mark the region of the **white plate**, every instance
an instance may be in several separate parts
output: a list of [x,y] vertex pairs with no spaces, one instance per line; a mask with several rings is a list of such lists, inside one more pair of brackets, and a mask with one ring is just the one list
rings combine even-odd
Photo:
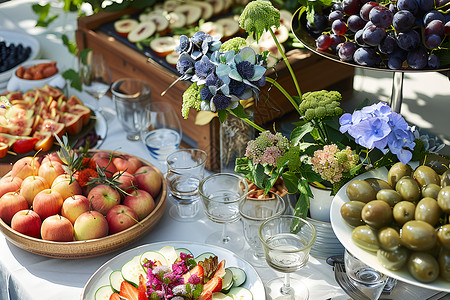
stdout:
[[101,113],[97,113],[97,111],[95,115],[97,119],[96,120],[95,127],[96,133],[100,138],[94,148],[95,149],[99,149],[100,147],[103,143],[106,138],[107,133],[108,129],[106,120],[103,114]]
[[252,292],[254,300],[265,299],[265,292],[262,280],[261,279],[255,269],[247,262],[230,251],[216,246],[190,242],[172,242],[168,241],[145,245],[129,250],[118,255],[107,262],[98,269],[91,277],[86,284],[82,291],[81,300],[90,300],[95,298],[95,293],[100,286],[109,285],[109,276],[113,271],[120,270],[123,265],[137,255],[144,253],[146,251],[156,251],[168,245],[178,248],[185,248],[191,251],[194,257],[205,252],[212,252],[218,256],[219,260],[225,259],[226,263],[225,266],[228,267],[234,266],[245,270],[247,277],[247,279],[243,286]]
[[[30,60],[33,60],[38,57],[40,50],[40,45],[37,39],[32,36],[25,33],[13,31],[0,30],[0,41],[5,41],[9,45],[10,43],[17,44],[21,43],[24,47],[31,46],[31,52],[28,58],[23,62],[21,64]],[[8,81],[14,71],[18,68],[20,64],[15,67],[9,70],[0,73],[0,82]]]
[[[349,200],[346,194],[346,189],[350,182],[343,186],[335,196],[331,205],[330,215],[332,227],[337,237],[344,246],[348,250],[359,259],[368,265],[391,277],[395,278],[401,281],[428,289],[450,292],[450,283],[439,278],[437,280],[430,283],[422,283],[413,278],[405,268],[398,271],[392,271],[381,266],[375,254],[366,251],[354,244],[351,238],[353,228],[344,221],[340,213],[340,209],[343,204]],[[388,171],[385,167],[381,169],[377,169],[360,175],[354,179],[377,178],[387,180]]]

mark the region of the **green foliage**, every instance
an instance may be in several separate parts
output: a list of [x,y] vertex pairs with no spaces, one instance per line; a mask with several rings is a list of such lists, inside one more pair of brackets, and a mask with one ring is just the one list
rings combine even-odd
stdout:
[[303,100],[299,107],[301,113],[304,114],[307,121],[315,119],[323,119],[327,117],[341,116],[344,112],[340,105],[340,101],[343,99],[340,93],[336,91],[330,91],[322,90],[320,91],[308,92],[304,94],[302,98]]
[[64,78],[70,82],[70,86],[80,91],[82,90],[82,85],[79,76],[78,72],[72,69],[68,69],[62,73],[63,78]]
[[224,52],[226,51],[230,51],[232,50],[238,53],[240,49],[245,48],[243,47],[247,46],[247,42],[244,38],[240,37],[235,37],[237,38],[233,38],[227,41],[222,44],[220,50]]
[[182,116],[186,119],[188,118],[190,108],[194,108],[198,111],[200,110],[201,100],[200,92],[199,92],[201,87],[199,87],[194,81],[189,87],[183,94],[182,112]]
[[272,5],[270,1],[262,0],[256,0],[247,4],[239,18],[240,27],[244,29],[248,34],[253,36],[255,40],[259,40],[259,39],[265,30],[269,30],[274,25],[277,29],[280,25],[280,12]]

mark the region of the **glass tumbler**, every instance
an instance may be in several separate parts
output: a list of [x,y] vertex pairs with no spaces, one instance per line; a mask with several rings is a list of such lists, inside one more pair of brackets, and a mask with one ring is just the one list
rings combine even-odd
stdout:
[[193,221],[199,210],[199,203],[200,197],[198,189],[200,181],[203,179],[204,175],[205,164],[207,159],[207,154],[205,151],[198,149],[182,149],[174,152],[169,155],[166,160],[167,168],[166,179],[170,192],[170,198],[174,201],[176,205],[171,207],[169,211],[170,216],[179,221]]
[[145,82],[139,79],[133,78],[124,78],[113,82],[111,89],[118,119],[127,134],[127,139],[131,141],[138,141],[140,138],[141,127],[146,105],[150,103],[151,95],[150,86]]

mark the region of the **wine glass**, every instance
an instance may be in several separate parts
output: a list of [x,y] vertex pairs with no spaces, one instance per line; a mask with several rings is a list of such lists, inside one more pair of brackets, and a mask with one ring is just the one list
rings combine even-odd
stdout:
[[267,282],[266,287],[271,300],[279,298],[296,300],[309,298],[309,289],[298,279],[289,275],[299,270],[305,266],[309,259],[309,252],[316,238],[316,231],[313,225],[305,219],[290,215],[283,215],[270,218],[262,223],[259,229],[259,235],[265,254],[266,261],[270,267],[277,271],[284,273],[284,277],[273,279]]
[[146,146],[150,153],[150,155],[161,163],[165,163],[167,156],[178,149],[181,142],[182,134],[182,129],[180,121],[172,105],[166,102],[151,102],[145,106],[141,135],[142,140]]
[[213,233],[206,238],[206,243],[215,245],[235,251],[242,249],[244,244],[242,237],[238,234],[233,232],[227,231],[227,224],[235,222],[240,219],[239,210],[239,204],[246,196],[248,192],[248,185],[245,179],[237,174],[227,173],[217,173],[207,177],[200,182],[199,188],[199,192],[202,198],[205,209],[205,213],[210,220],[214,222],[223,224],[222,231]]
[[271,217],[282,215],[285,211],[285,201],[277,194],[270,191],[266,195],[256,196],[255,191],[251,191],[239,204],[239,210],[243,227],[244,236],[251,249],[250,251],[245,251],[244,258],[254,266],[257,267],[268,267],[264,257],[264,251],[261,242],[258,237],[258,231],[261,223]]
[[80,55],[79,62],[79,71],[80,81],[82,85],[82,89],[90,95],[96,99],[94,106],[94,110],[101,113],[102,109],[99,104],[99,100],[104,96],[109,89],[111,85],[112,81],[112,76],[111,71],[104,57],[101,53],[91,49],[84,55]]

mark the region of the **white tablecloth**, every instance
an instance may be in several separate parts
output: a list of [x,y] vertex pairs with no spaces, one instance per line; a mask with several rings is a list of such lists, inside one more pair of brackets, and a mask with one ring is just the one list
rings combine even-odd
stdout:
[[[168,210],[172,204],[169,202],[165,214],[159,223],[143,238],[134,244],[129,245],[124,249],[115,253],[88,259],[65,260],[42,257],[25,251],[15,246],[6,240],[4,236],[0,234],[0,300],[15,299],[51,300],[55,299],[74,300],[79,299],[84,286],[94,272],[104,263],[122,251],[144,244],[169,240],[203,242],[209,234],[220,229],[219,225],[211,222],[201,213],[197,221],[190,223],[180,223],[169,217]],[[35,36],[40,42],[41,48],[40,57],[57,60],[58,64],[62,69],[73,68],[76,64],[76,58],[70,55],[61,43],[61,34],[64,33],[74,40],[73,33],[76,26],[76,14],[63,14],[60,9],[53,7],[52,11],[61,14],[57,22],[46,29],[34,27],[36,18],[31,9],[31,4],[35,1],[23,0],[16,0],[0,4],[0,29],[26,32]],[[325,261],[311,257],[308,265],[297,273],[309,287],[311,300],[332,299],[349,299],[335,282],[331,266],[327,265]],[[106,112],[108,129],[107,137],[103,142],[100,149],[115,150],[133,154],[149,161],[159,168],[164,172],[166,168],[154,161],[141,142],[129,142],[114,114],[113,105],[109,98],[105,97],[100,101]],[[394,299],[425,299],[427,295],[432,295],[433,291],[420,289],[401,283]],[[256,269],[264,281],[276,276],[275,272],[268,268]],[[79,95],[88,105],[93,99],[86,95],[71,90],[70,92]],[[242,232],[241,224],[238,222],[230,226],[231,230]],[[249,249],[245,248],[238,256]]]

